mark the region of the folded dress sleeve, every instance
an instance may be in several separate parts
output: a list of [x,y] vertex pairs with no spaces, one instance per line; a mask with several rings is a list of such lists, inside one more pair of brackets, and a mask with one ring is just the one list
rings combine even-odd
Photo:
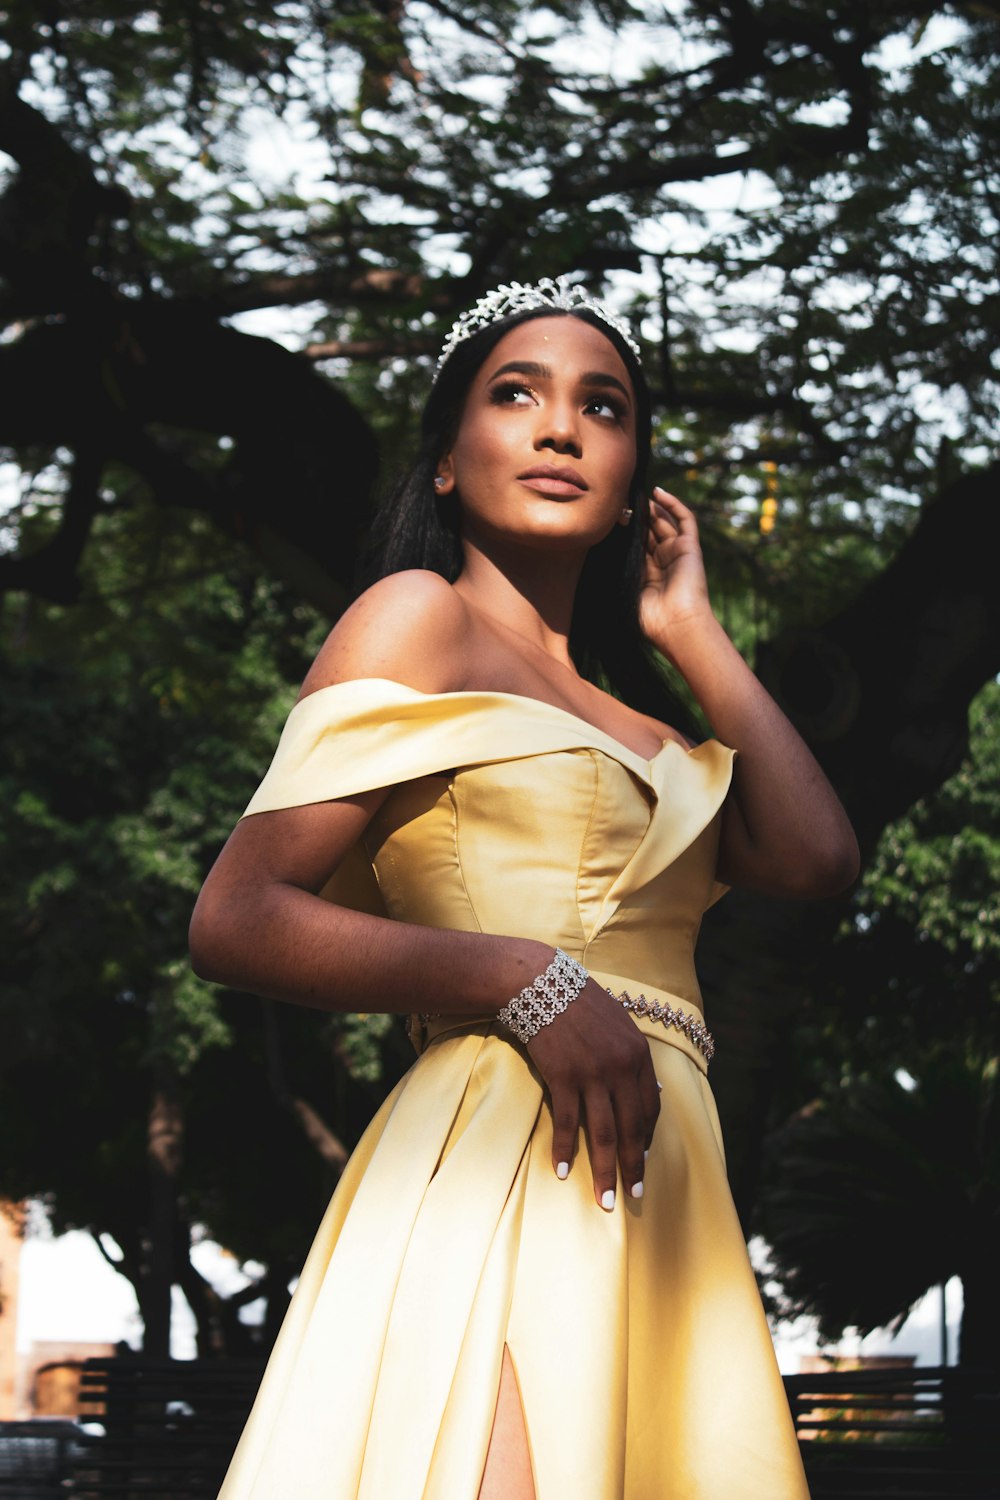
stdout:
[[[290,712],[270,766],[244,812],[244,817],[348,797],[380,787],[393,786],[455,765],[459,748],[483,758],[482,725],[473,721],[475,743],[457,746],[454,721],[466,724],[462,740],[469,741],[469,713],[453,714],[439,699],[384,679],[359,679],[329,686],[302,698]],[[349,852],[320,893],[326,899],[356,910],[382,915],[386,914],[372,866],[362,842]]]
[[244,816],[349,796],[380,787],[391,786],[461,763],[459,756],[471,749],[478,760],[485,757],[481,723],[470,717],[466,704],[447,705],[447,695],[430,696],[385,679],[360,679],[332,685],[301,699],[290,712],[269,770],[246,808]]

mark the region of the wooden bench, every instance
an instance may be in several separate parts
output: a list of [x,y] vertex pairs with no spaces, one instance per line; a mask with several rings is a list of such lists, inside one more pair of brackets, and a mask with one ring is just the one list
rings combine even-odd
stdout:
[[39,1418],[28,1421],[0,1421],[0,1500],[48,1500],[65,1495],[65,1482],[73,1462],[83,1451],[88,1438],[74,1421],[56,1418]]
[[994,1373],[913,1366],[909,1369],[842,1370],[785,1377],[785,1385],[814,1500],[870,1500],[904,1496],[906,1500],[1000,1500],[1000,1380]]
[[[997,1500],[1000,1495],[1000,1381],[994,1374],[920,1368],[832,1372],[785,1377],[785,1386],[815,1500]],[[263,1365],[257,1360],[177,1361],[147,1359],[141,1356],[88,1360],[83,1368],[81,1397],[106,1434],[75,1463],[70,1493],[80,1500],[140,1500],[214,1500],[261,1378]],[[734,1475],[734,1498],[740,1490]]]
[[74,1469],[70,1493],[81,1500],[103,1500],[107,1497],[153,1497],[157,1500],[214,1500],[264,1371],[261,1361],[232,1359],[177,1361],[141,1356],[86,1360],[81,1379],[81,1402],[88,1408],[83,1420],[100,1422],[106,1434]]

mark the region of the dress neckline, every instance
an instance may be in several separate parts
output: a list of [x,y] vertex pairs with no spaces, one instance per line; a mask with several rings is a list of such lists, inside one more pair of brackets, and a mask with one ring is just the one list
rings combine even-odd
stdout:
[[649,769],[671,748],[686,756],[694,755],[705,744],[711,744],[710,740],[691,747],[686,747],[670,737],[665,738],[657,751],[649,759],[590,722],[572,711],[533,696],[489,689],[464,689],[441,693],[429,693],[389,678],[364,677],[327,685],[300,699],[298,703],[303,704],[319,694],[362,684],[374,684],[391,687],[401,692],[427,700],[436,699],[486,698],[527,705],[533,710],[544,710],[574,722],[616,749],[618,755]]

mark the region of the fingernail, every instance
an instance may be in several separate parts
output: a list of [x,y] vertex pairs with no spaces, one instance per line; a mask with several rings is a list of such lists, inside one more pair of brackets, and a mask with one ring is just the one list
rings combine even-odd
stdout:
[[647,1162],[649,1157],[649,1149],[645,1149],[643,1155],[644,1153],[644,1162]]
[[644,1186],[641,1180],[632,1185],[631,1191],[631,1196],[635,1199],[639,1199],[643,1198]]
[[657,1080],[656,1085],[658,1090],[661,1091],[663,1087],[661,1083]]
[[556,1168],[556,1174],[559,1179],[564,1180],[568,1177],[569,1171],[569,1163],[565,1161],[560,1161]]
[[601,1201],[602,1208],[609,1211],[614,1209],[615,1203],[615,1189],[607,1189],[603,1195]]

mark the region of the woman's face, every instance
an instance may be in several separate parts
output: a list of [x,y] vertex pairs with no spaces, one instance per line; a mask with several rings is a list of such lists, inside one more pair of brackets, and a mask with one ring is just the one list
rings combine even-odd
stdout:
[[635,399],[628,371],[616,348],[596,327],[577,318],[568,316],[528,320],[510,331],[492,348],[469,389],[456,438],[437,468],[443,482],[437,493],[456,493],[461,507],[463,539],[482,545],[502,541],[541,544],[561,550],[587,549],[605,537],[622,518],[636,464]]

